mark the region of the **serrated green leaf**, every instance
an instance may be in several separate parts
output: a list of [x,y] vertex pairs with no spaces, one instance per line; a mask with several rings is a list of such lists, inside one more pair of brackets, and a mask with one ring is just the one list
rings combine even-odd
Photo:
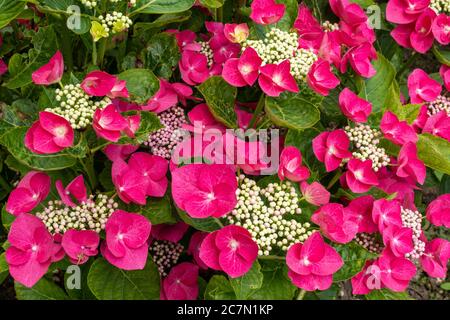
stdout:
[[15,282],[14,286],[16,294],[17,300],[68,300],[69,298],[62,288],[53,282],[45,278],[41,278],[32,288],[28,288],[24,286],[17,282]]
[[439,62],[448,66],[450,66],[450,50],[448,50],[448,48],[445,49],[436,45],[434,45],[432,50],[435,56]]
[[414,300],[413,298],[409,296],[406,292],[394,292],[388,289],[383,289],[379,290],[374,290],[364,297],[368,300]]
[[261,271],[261,267],[257,259],[253,264],[251,269],[247,273],[240,277],[236,278],[230,278],[230,284],[233,289],[238,300],[245,300],[257,290],[260,289],[263,283],[263,279],[264,277]]
[[211,218],[213,217],[201,219],[193,218],[189,217],[187,213],[180,209],[181,208],[176,207],[176,212],[177,210],[178,215],[181,219],[182,220],[189,225],[198,230],[206,232],[210,232],[221,229],[223,227],[222,226],[218,220],[219,219]]
[[401,121],[404,120],[411,124],[415,121],[419,113],[421,106],[422,105],[412,104],[403,105],[399,104],[401,105],[393,106],[389,107],[389,104],[387,109],[395,114]]
[[150,257],[143,270],[127,271],[115,267],[110,264],[103,258],[98,258],[92,265],[89,271],[88,278],[88,286],[97,299],[102,300],[154,300],[159,299],[160,293],[160,277],[157,268]]
[[216,119],[225,125],[230,128],[237,128],[237,118],[234,110],[237,91],[237,89],[229,84],[220,76],[213,76],[197,87],[198,89],[205,99],[210,111]]
[[354,276],[362,270],[367,260],[374,259],[376,255],[368,251],[355,243],[352,242],[344,245],[335,246],[336,250],[344,261],[344,265],[333,275],[333,281],[336,282],[347,280]]
[[147,14],[158,14],[177,13],[189,10],[194,4],[196,0],[138,0],[135,7],[133,9],[132,14],[144,13]]
[[18,1],[4,0],[0,0],[0,29],[1,29],[7,25],[13,20],[21,14],[26,8],[26,6],[24,2]]
[[118,77],[122,80],[126,80],[126,86],[130,95],[130,99],[135,102],[139,104],[145,104],[159,89],[159,79],[155,76],[151,70],[145,69],[129,69],[119,74]]
[[424,162],[426,166],[434,169],[446,174],[450,174],[450,142],[444,139],[430,134],[425,133],[419,135],[419,139],[417,143],[418,155],[420,159]]
[[143,52],[145,58],[145,62],[144,64],[145,68],[152,70],[156,76],[168,79],[172,76],[173,69],[177,66],[180,56],[176,38],[168,33],[160,33],[152,37]]
[[153,225],[161,224],[165,223],[172,224],[178,222],[172,213],[172,208],[170,196],[166,195],[162,198],[150,198],[145,206],[140,206],[133,204],[129,205],[127,211],[132,212],[140,213],[149,219]]
[[225,276],[221,275],[214,275],[209,281],[205,290],[204,296],[205,300],[235,300],[236,298],[234,291],[229,281]]

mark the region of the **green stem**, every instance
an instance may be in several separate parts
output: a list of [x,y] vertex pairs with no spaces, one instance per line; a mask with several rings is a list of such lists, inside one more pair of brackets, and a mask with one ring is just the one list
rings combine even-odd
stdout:
[[306,291],[302,289],[301,288],[297,297],[297,300],[303,300],[306,293]]
[[0,185],[8,194],[12,189],[9,183],[5,180],[3,176],[0,176]]
[[103,38],[99,41],[98,58],[98,65],[100,68],[102,67],[105,54],[107,41],[108,38]]
[[85,160],[87,161],[82,161],[84,160],[80,159],[80,162],[88,177],[90,185],[93,190],[96,188],[97,184],[97,179],[93,164],[93,160],[92,156],[88,156],[90,157]]
[[255,125],[259,115],[262,111],[264,107],[265,103],[265,95],[262,93],[258,102],[257,106],[255,110],[248,126],[248,129],[253,128]]
[[285,258],[286,257],[277,256],[273,255],[270,255],[266,256],[259,256],[258,259],[265,260],[283,260],[284,262]]
[[93,45],[92,58],[92,63],[93,65],[97,65],[97,50],[96,43],[97,42],[93,41]]
[[336,172],[335,176],[333,176],[333,177],[329,183],[327,187],[327,189],[330,189],[339,179],[341,175],[341,171],[340,170]]
[[215,218],[213,218],[214,220],[221,228],[224,227],[224,226],[220,220],[221,219]]

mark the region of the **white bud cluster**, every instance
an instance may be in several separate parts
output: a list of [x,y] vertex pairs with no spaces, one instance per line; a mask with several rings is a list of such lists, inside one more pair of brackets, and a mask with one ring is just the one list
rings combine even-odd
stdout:
[[354,151],[352,153],[354,157],[363,161],[368,159],[372,160],[372,166],[375,172],[379,170],[380,168],[388,165],[390,161],[389,157],[386,153],[385,149],[378,146],[379,142],[379,139],[382,135],[379,130],[373,129],[368,125],[358,123],[355,127],[346,126],[345,131],[347,135],[352,143]]
[[288,32],[275,28],[273,28],[270,32],[266,33],[266,38],[263,40],[247,40],[242,44],[244,49],[248,47],[252,47],[263,61],[261,65],[270,64],[278,64],[286,60],[290,60],[291,70],[291,74],[298,80],[304,80],[312,65],[318,58],[315,53],[308,49],[298,48],[298,34],[295,32]]
[[413,240],[414,248],[411,252],[406,254],[405,257],[411,260],[416,260],[420,258],[423,254],[425,250],[425,243],[420,239],[422,234],[422,216],[420,212],[408,209],[401,207],[401,215],[403,226],[407,228],[411,228],[413,232]]
[[102,26],[105,30],[107,32],[111,34],[114,34],[119,33],[129,28],[133,24],[131,19],[122,13],[120,12],[113,11],[112,14],[109,13],[108,12],[104,18],[101,14],[98,18],[101,22]]
[[90,8],[88,9],[95,8],[97,5],[97,1],[81,0],[81,2],[85,7]]
[[210,46],[208,42],[204,41],[199,42],[199,43],[201,47],[200,52],[201,53],[206,56],[207,60],[208,68],[211,68],[214,62],[214,53]]
[[378,254],[381,253],[384,247],[381,241],[381,240],[376,237],[376,234],[362,233],[360,233],[356,235],[355,240],[359,245],[363,247],[368,251],[372,253]]
[[339,30],[339,25],[337,23],[333,23],[327,20],[322,23],[322,27],[325,32],[328,32],[335,31]]
[[450,15],[450,1],[448,0],[431,0],[429,7],[434,10],[437,14],[443,13],[448,15],[449,13]]
[[293,243],[303,242],[311,235],[310,224],[306,223],[303,224],[289,217],[302,212],[298,205],[299,199],[295,189],[289,181],[281,184],[277,183],[270,183],[267,187],[263,189],[256,185],[255,181],[241,175],[239,178],[239,188],[236,193],[238,200],[238,204],[231,214],[226,217],[227,223],[245,227],[250,233],[254,241],[258,244],[260,256],[265,255],[270,255],[272,251],[277,248],[286,251]]
[[73,129],[82,129],[91,124],[94,113],[96,109],[105,107],[111,103],[110,99],[106,97],[99,101],[94,101],[90,96],[85,93],[79,84],[76,85],[70,84],[65,86],[61,89],[56,89],[56,99],[59,104],[59,107],[51,108],[47,108],[46,111],[49,111],[59,115],[69,121]]
[[438,96],[436,100],[428,104],[428,115],[431,116],[436,114],[440,112],[441,111],[445,111],[450,117],[450,98],[448,98],[444,96]]
[[166,277],[171,268],[176,265],[184,249],[184,246],[178,243],[174,243],[169,241],[163,240],[154,240],[149,248],[151,256],[154,262],[157,266],[159,272],[162,277]]
[[97,196],[91,195],[87,201],[74,207],[66,206],[61,200],[49,201],[46,208],[41,212],[39,212],[35,215],[43,221],[50,233],[54,234],[58,233],[63,235],[68,229],[85,230],[92,230],[98,233],[105,228],[106,222],[111,214],[118,208],[118,204],[107,196],[99,193]]

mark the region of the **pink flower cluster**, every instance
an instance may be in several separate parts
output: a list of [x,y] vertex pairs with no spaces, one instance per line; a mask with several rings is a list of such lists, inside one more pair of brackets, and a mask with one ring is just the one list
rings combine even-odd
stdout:
[[435,39],[440,44],[445,46],[450,44],[450,34],[448,30],[450,27],[450,16],[444,13],[437,13],[434,9],[430,7],[430,0],[389,0],[386,10],[386,20],[397,25],[393,30],[391,34],[398,44],[406,48],[411,48],[422,54],[428,52],[432,47]]

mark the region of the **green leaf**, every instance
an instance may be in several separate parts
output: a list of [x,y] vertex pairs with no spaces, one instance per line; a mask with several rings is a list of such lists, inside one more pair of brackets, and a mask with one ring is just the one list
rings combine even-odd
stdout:
[[439,47],[435,45],[433,48],[433,52],[435,56],[439,62],[448,66],[450,66],[450,50]]
[[364,297],[368,300],[414,300],[413,298],[409,296],[406,292],[394,292],[388,289],[383,289],[379,290],[374,290]]
[[77,162],[78,158],[83,158],[87,151],[88,147],[85,139],[80,138],[78,144],[72,147],[55,154],[44,155],[33,153],[26,148],[24,144],[25,133],[29,129],[25,127],[17,127],[10,130],[1,137],[0,143],[7,148],[10,153],[20,162],[36,170],[47,171],[59,170],[73,166]]
[[32,82],[31,76],[33,72],[48,62],[50,58],[54,55],[58,48],[56,36],[55,32],[52,26],[47,27],[41,27],[37,33],[33,36],[31,41],[34,47],[28,51],[28,64],[26,65],[12,77],[7,80],[3,85],[10,89],[15,89],[26,86]]
[[14,286],[16,294],[17,300],[68,300],[69,298],[62,288],[53,282],[45,278],[41,278],[32,288],[28,288],[22,285],[17,282],[15,282]]
[[[87,263],[77,266],[73,265],[75,271],[66,272],[70,270],[68,268],[64,274],[64,281],[65,289],[67,293],[72,299],[81,300],[95,300],[95,297],[89,288],[87,282],[87,278],[89,270],[94,260],[89,259]],[[77,288],[71,288],[67,285],[73,284],[72,280],[79,276],[80,285],[79,289]],[[79,273],[78,272],[76,268],[78,267]]]
[[447,291],[450,291],[450,282],[446,282],[441,284],[441,288]]
[[135,7],[131,13],[134,14],[140,13],[153,14],[158,14],[177,13],[189,10],[194,4],[196,0],[138,0]]
[[42,1],[45,6],[51,9],[58,10],[66,11],[69,6],[76,4],[76,1],[74,0],[44,0]]
[[389,104],[387,109],[395,114],[396,114],[400,121],[401,120],[405,120],[410,124],[412,124],[416,119],[419,113],[421,106],[421,105],[414,104],[410,104],[404,105],[399,104],[394,106]]
[[200,3],[204,6],[211,9],[216,9],[222,7],[224,4],[225,0],[200,0]]
[[214,275],[210,280],[206,288],[204,296],[205,300],[235,300],[236,298],[234,291],[229,281],[225,276],[221,275]]
[[357,85],[359,92],[359,96],[372,103],[373,108],[372,110],[373,114],[378,114],[383,112],[387,102],[390,98],[392,91],[391,87],[396,75],[394,66],[380,53],[378,53],[378,59],[373,61],[373,65],[377,72],[372,78],[366,79],[359,78]]
[[141,206],[132,204],[127,207],[129,212],[133,212],[140,213],[149,219],[153,225],[161,224],[166,223],[173,224],[178,222],[172,213],[172,209],[171,200],[169,195],[166,195],[162,198],[150,198],[145,206]]
[[296,94],[285,92],[278,98],[266,97],[265,110],[269,118],[274,124],[292,129],[296,129],[299,130],[309,128],[315,125],[320,119],[320,112],[318,108],[322,100],[317,96],[311,96],[301,89],[300,93]]
[[285,141],[285,146],[294,146],[300,150],[304,161],[308,167],[312,172],[317,172],[321,170],[323,171],[323,165],[317,159],[314,154],[311,141],[320,134],[319,130],[315,128],[310,128],[303,130],[299,130],[289,129]]
[[285,13],[278,23],[276,23],[276,27],[280,29],[285,31],[289,31],[293,26],[298,14],[298,1],[296,0],[278,0],[277,3],[286,5],[286,8]]
[[347,280],[354,276],[362,270],[367,260],[374,259],[376,255],[368,251],[355,243],[352,242],[344,245],[335,246],[335,248],[344,261],[344,265],[333,275],[333,281],[336,282]]
[[1,29],[7,25],[24,11],[26,7],[25,3],[20,1],[4,0],[0,0],[0,29]]
[[0,256],[0,286],[9,274],[9,267],[6,261],[5,254],[6,253],[2,253]]
[[1,219],[3,227],[8,230],[15,219],[15,216],[11,214],[6,211],[6,206],[5,204],[2,208],[1,213]]
[[260,289],[263,283],[263,275],[261,271],[261,267],[257,259],[253,264],[252,268],[248,272],[242,276],[237,278],[231,278],[230,283],[235,293],[238,300],[246,300],[256,290]]
[[444,139],[430,134],[425,133],[419,135],[419,139],[417,143],[418,155],[420,159],[424,162],[426,166],[434,169],[446,174],[450,174],[450,142]]
[[261,270],[263,274],[263,282],[261,288],[255,291],[251,294],[250,299],[255,300],[291,300],[294,296],[297,289],[292,283],[288,277],[287,274],[288,269],[284,261],[280,261],[260,260],[261,266]]
[[205,99],[208,106],[211,112],[216,119],[225,125],[230,128],[237,128],[237,118],[234,110],[237,91],[237,89],[229,84],[220,76],[213,76],[197,87],[198,89]]
[[159,89],[159,79],[155,76],[151,70],[145,69],[132,69],[122,72],[118,77],[122,80],[126,80],[126,86],[129,92],[131,100],[139,104],[145,104]]
[[157,268],[150,257],[143,270],[127,271],[115,267],[110,264],[103,258],[98,258],[92,265],[89,271],[88,278],[88,286],[96,297],[100,300],[155,300],[159,298],[160,294],[160,277]]
[[181,208],[176,207],[176,211],[177,211],[179,217],[186,223],[196,229],[202,231],[206,232],[210,232],[221,229],[222,227],[218,219],[212,218],[213,217],[201,219],[193,218],[189,217],[187,213],[180,209]]
[[148,69],[152,70],[156,76],[168,79],[172,76],[173,69],[177,66],[180,56],[178,47],[177,42],[175,37],[167,33],[160,33],[153,36],[145,49],[143,53],[145,58],[144,66]]

